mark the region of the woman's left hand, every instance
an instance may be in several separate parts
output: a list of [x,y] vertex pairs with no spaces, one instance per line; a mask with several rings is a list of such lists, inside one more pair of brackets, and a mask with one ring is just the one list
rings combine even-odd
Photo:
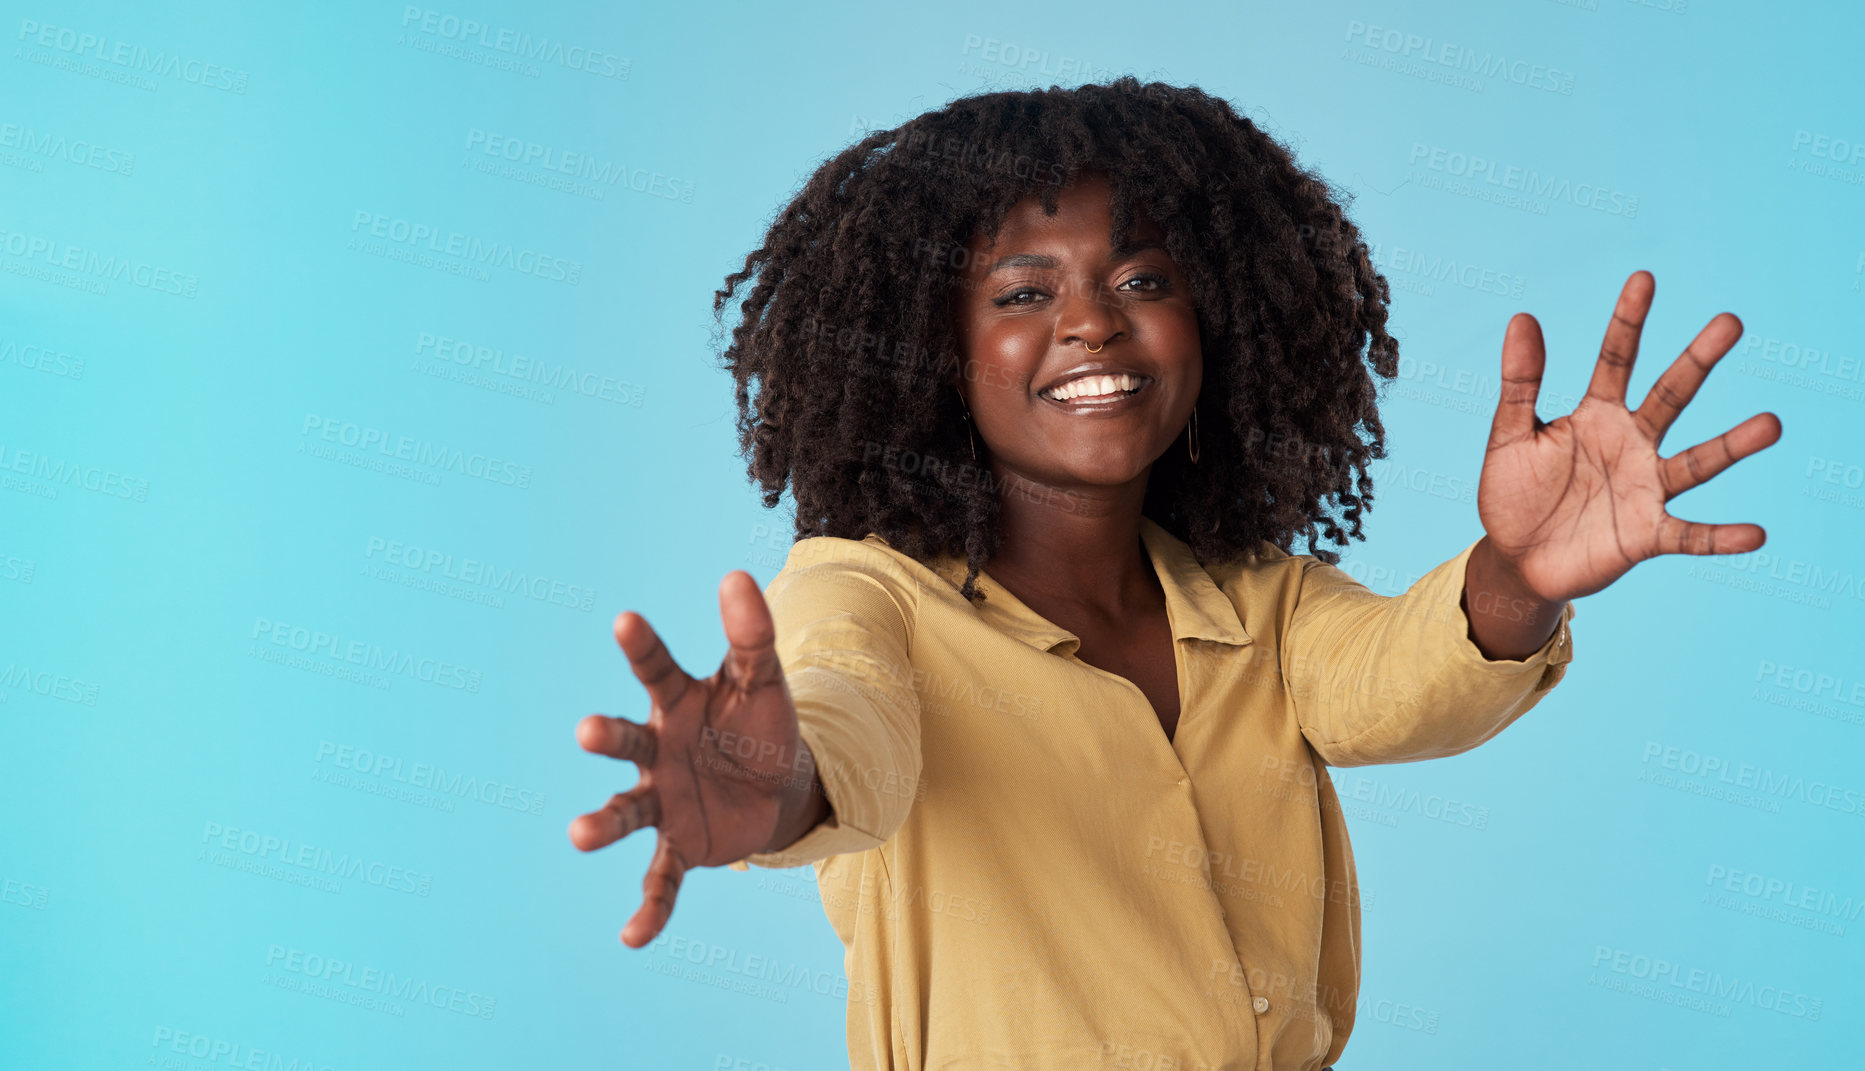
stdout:
[[1534,411],[1546,358],[1540,327],[1532,315],[1520,312],[1508,323],[1503,346],[1500,396],[1479,481],[1477,510],[1495,556],[1528,591],[1554,605],[1602,590],[1640,561],[1662,554],[1737,554],[1760,548],[1766,535],[1758,523],[1693,523],[1668,514],[1664,504],[1682,492],[1706,482],[1738,460],[1775,443],[1783,428],[1772,412],[1758,413],[1723,434],[1666,458],[1657,453],[1662,438],[1718,360],[1730,350],[1743,331],[1738,317],[1725,312],[1712,319],[1655,383],[1636,412],[1626,408],[1626,389],[1656,284],[1649,272],[1637,271],[1628,279],[1620,294],[1587,392],[1572,414],[1543,423]]

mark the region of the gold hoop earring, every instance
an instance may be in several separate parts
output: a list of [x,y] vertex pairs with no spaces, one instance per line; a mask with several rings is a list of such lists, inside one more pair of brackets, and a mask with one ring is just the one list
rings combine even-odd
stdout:
[[1197,427],[1196,410],[1194,406],[1188,425],[1188,449],[1192,463],[1196,464],[1199,456],[1197,437]]
[[[1105,342],[1101,348],[1087,348],[1087,352],[1092,353],[1099,353],[1105,346]],[[1086,344],[1084,341],[1084,346],[1086,349]]]
[[967,427],[968,443],[970,448],[971,458],[975,463],[977,459],[975,447],[975,438],[972,433],[972,422],[968,407],[961,394],[961,405],[963,409],[963,416]]

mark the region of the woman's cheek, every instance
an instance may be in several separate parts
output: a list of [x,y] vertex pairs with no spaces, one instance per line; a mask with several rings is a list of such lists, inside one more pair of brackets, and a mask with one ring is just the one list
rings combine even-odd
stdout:
[[991,362],[976,361],[971,364],[969,375],[973,386],[982,389],[1002,389],[1015,383],[1013,371],[1009,366]]

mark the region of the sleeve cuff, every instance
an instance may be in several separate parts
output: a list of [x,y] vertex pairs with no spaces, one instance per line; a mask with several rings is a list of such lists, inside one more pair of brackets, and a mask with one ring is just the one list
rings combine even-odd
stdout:
[[1570,599],[1563,607],[1553,632],[1539,649],[1520,659],[1491,659],[1485,656],[1469,635],[1469,618],[1461,603],[1466,582],[1468,560],[1480,538],[1471,542],[1459,553],[1449,574],[1452,580],[1445,604],[1449,619],[1456,622],[1450,642],[1450,661],[1457,668],[1487,673],[1502,678],[1538,673],[1540,678],[1532,690],[1537,694],[1552,688],[1565,672],[1564,667],[1573,660],[1573,647],[1570,623],[1577,613],[1575,605]]
[[[885,839],[850,823],[847,819],[877,818],[880,794],[917,798],[924,782],[912,784],[841,757],[855,752],[859,741],[849,733],[874,715],[864,699],[836,676],[804,670],[794,675],[790,682],[798,716],[799,733],[816,760],[816,768],[832,813],[784,850],[754,854],[730,866],[744,871],[750,865],[775,869],[799,867],[832,856],[867,850],[883,843]],[[837,689],[848,689],[847,694],[838,694]]]
[[[1412,762],[1461,754],[1492,738],[1540,701],[1563,677],[1574,654],[1569,623],[1575,614],[1573,602],[1566,603],[1549,637],[1538,650],[1521,659],[1487,659],[1470,636],[1470,619],[1462,605],[1468,560],[1478,541],[1474,540],[1453,557],[1434,567],[1402,594],[1375,601],[1362,596],[1317,643],[1341,652],[1336,658],[1359,673],[1364,672],[1396,693],[1389,702],[1375,703],[1350,692],[1358,688],[1358,681],[1322,679],[1301,727],[1304,734],[1327,763],[1339,767]],[[1333,576],[1336,591],[1347,582]]]

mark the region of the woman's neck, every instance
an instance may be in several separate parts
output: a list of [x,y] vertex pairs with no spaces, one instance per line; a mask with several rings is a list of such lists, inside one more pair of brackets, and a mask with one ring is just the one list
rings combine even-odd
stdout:
[[1039,613],[1039,605],[1077,608],[1112,619],[1127,617],[1159,601],[1159,586],[1139,533],[1147,476],[1143,472],[1137,479],[1116,487],[1050,488],[1013,475],[998,474],[1002,539],[997,553],[985,564],[985,572]]

